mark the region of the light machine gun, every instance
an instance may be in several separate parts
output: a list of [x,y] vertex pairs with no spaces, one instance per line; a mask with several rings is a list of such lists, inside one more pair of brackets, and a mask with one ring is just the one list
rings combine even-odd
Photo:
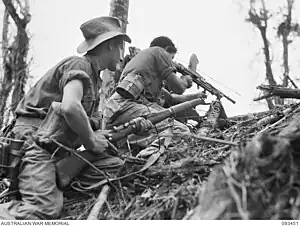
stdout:
[[219,101],[222,97],[224,97],[230,101],[234,104],[235,104],[235,101],[231,98],[220,91],[213,86],[204,79],[199,73],[194,70],[190,68],[188,68],[183,65],[179,63],[174,62],[176,68],[178,72],[184,75],[190,75],[192,78],[194,83],[201,87],[206,91],[206,90],[213,95],[215,95]]

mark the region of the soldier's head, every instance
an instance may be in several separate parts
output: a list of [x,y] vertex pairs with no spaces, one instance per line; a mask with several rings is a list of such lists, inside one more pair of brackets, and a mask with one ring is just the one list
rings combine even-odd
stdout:
[[102,67],[106,68],[110,70],[116,70],[116,65],[120,62],[122,55],[121,50],[125,41],[130,43],[131,41],[128,35],[127,35],[121,31],[121,23],[119,19],[114,17],[100,17],[88,21],[82,24],[80,28],[85,39],[78,47],[77,50],[78,53],[86,53],[91,56],[99,57]]
[[165,36],[160,36],[153,39],[150,44],[150,47],[160,47],[166,50],[166,51],[172,59],[173,59],[176,53],[177,53],[177,49],[174,44],[172,40],[169,38]]

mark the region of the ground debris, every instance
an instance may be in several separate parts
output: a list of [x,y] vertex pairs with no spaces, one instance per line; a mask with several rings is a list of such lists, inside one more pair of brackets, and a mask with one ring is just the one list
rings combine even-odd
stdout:
[[[217,129],[211,131],[205,136],[238,143],[239,147],[233,147],[229,145],[198,140],[191,137],[187,142],[179,142],[177,146],[169,148],[160,158],[157,163],[144,172],[124,180],[114,182],[115,188],[113,188],[98,219],[236,219],[298,219],[300,215],[299,176],[297,172],[300,161],[300,155],[295,147],[300,147],[300,127],[291,123],[300,117],[300,111],[299,104],[289,104],[269,111],[238,116],[229,118],[229,127],[221,131]],[[93,205],[100,190],[87,194],[71,191],[65,192],[65,203],[61,219],[86,219]],[[137,171],[143,166],[143,162],[133,158],[128,160],[128,164],[125,168],[124,175]]]
[[151,166],[143,175],[139,175],[129,183],[119,182],[123,188],[123,199],[119,191],[112,191],[116,194],[111,194],[108,201],[110,207],[104,209],[101,219],[297,219],[300,215],[298,208],[300,204],[300,197],[298,193],[300,184],[297,180],[298,177],[294,159],[295,154],[292,150],[288,139],[281,137],[274,137],[291,124],[294,119],[300,116],[299,104],[292,104],[279,107],[275,110],[229,118],[230,127],[223,131],[215,130],[205,136],[239,143],[239,147],[210,142],[206,142],[191,138],[188,142],[182,142],[168,150],[155,165]]

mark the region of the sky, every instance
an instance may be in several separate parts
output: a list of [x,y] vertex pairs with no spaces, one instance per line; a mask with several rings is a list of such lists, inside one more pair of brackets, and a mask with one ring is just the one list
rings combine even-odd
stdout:
[[[187,64],[192,53],[197,54],[199,60],[198,69],[203,75],[207,81],[237,101],[235,105],[223,98],[222,100],[226,113],[230,116],[252,112],[266,110],[265,102],[253,102],[252,99],[258,95],[255,88],[264,81],[263,59],[260,51],[261,41],[258,32],[249,24],[245,23],[246,11],[236,0],[175,0],[130,0],[129,7],[129,23],[126,30],[132,41],[132,45],[142,49],[148,47],[152,39],[162,35],[170,37],[179,49],[174,61]],[[79,28],[82,23],[92,18],[109,14],[110,0],[31,0],[32,19],[28,28],[32,36],[30,54],[33,58],[30,72],[35,81],[60,60],[65,57],[72,55],[77,55],[76,48],[83,39],[81,32]],[[299,67],[299,58],[295,58],[295,69]],[[189,93],[197,91],[196,87],[192,87]],[[280,3],[282,0],[272,0],[273,3]],[[208,100],[214,99],[210,96]]]

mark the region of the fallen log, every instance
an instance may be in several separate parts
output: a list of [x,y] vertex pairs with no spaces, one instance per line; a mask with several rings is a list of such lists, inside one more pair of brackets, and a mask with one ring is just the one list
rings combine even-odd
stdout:
[[[270,85],[261,85],[256,88],[262,90],[266,93],[265,98],[272,96],[277,96],[281,98],[289,98],[300,99],[300,89],[293,89],[285,87]],[[257,98],[253,100],[261,100],[261,98]]]
[[287,108],[293,107],[293,106],[297,104],[290,104],[288,105],[276,106],[274,109],[260,112],[255,112],[242,115],[233,116],[228,118],[228,120],[233,121],[242,121],[254,119],[260,119],[267,116],[272,115],[276,112],[279,111],[281,111]]

